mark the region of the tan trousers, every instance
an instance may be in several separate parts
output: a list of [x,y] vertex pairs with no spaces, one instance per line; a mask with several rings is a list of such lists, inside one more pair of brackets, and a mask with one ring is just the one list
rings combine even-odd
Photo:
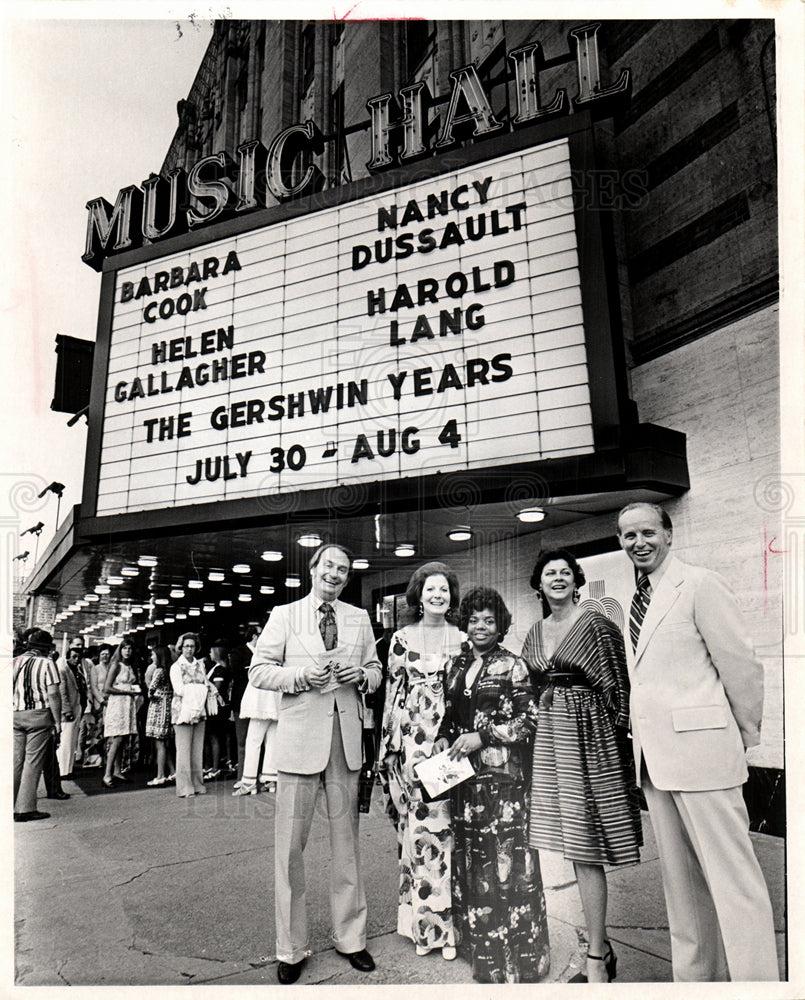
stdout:
[[671,938],[674,981],[779,981],[773,916],[767,888],[748,833],[749,821],[740,786],[721,790],[690,792],[664,791],[655,788],[643,770],[642,782],[659,852]]
[[276,956],[279,961],[297,963],[307,956],[308,940],[306,909],[304,852],[311,828],[318,790],[323,782],[329,823],[331,855],[330,876],[330,899],[334,943],[337,950],[347,953],[363,950],[366,942],[366,899],[360,868],[358,837],[359,827],[357,800],[359,771],[348,769],[344,754],[338,713],[335,711],[329,763],[323,773],[308,775],[278,771],[275,837],[275,886]]

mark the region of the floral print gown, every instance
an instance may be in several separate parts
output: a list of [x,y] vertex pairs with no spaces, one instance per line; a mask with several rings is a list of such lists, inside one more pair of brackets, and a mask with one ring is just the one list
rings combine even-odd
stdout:
[[461,733],[478,732],[484,745],[468,757],[477,774],[453,788],[453,914],[461,953],[472,963],[474,980],[485,983],[536,983],[548,973],[550,962],[546,907],[537,852],[528,845],[528,801],[523,766],[529,755],[537,717],[527,665],[521,658],[498,646],[483,655],[481,668],[468,688],[465,679],[473,661],[473,652],[468,645],[453,662],[448,674],[444,731],[452,743]]
[[390,798],[398,815],[397,826],[400,873],[397,932],[429,950],[455,944],[452,917],[451,888],[451,855],[450,800],[427,802],[413,769],[419,762],[431,756],[444,716],[444,685],[445,667],[459,647],[462,636],[457,629],[446,627],[445,636],[450,636],[443,654],[422,655],[413,645],[423,646],[422,633],[411,627],[395,633],[390,643],[383,729],[379,757],[385,764]]

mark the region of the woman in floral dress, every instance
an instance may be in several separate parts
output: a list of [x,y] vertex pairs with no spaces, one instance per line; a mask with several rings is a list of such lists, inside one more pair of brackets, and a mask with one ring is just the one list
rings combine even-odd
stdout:
[[537,853],[528,845],[528,799],[523,767],[530,753],[537,715],[526,662],[498,644],[510,627],[511,615],[498,592],[481,586],[463,597],[458,622],[469,638],[448,671],[444,731],[451,743],[449,754],[456,760],[467,756],[476,773],[452,789],[453,841],[453,914],[459,941],[459,950],[471,961],[474,980],[484,983],[534,983],[547,974],[550,963],[546,908]]
[[456,575],[444,564],[432,561],[415,570],[406,592],[406,601],[420,619],[395,633],[390,643],[383,727],[379,756],[386,773],[391,801],[397,815],[397,830],[400,855],[400,881],[397,932],[414,941],[419,956],[441,947],[443,959],[454,959],[456,954],[451,908],[451,836],[449,800],[427,802],[413,767],[447,745],[435,746],[444,715],[444,682],[446,665],[459,651],[463,637],[456,626],[448,623],[447,615],[457,611],[459,594]]
[[168,771],[169,767],[168,741],[172,733],[171,714],[172,689],[170,683],[169,674],[171,663],[170,651],[165,646],[158,646],[152,650],[152,663],[146,674],[146,681],[148,685],[149,700],[146,727],[146,736],[155,740],[157,771],[156,776],[146,784],[150,786],[158,787],[169,783],[171,777]]

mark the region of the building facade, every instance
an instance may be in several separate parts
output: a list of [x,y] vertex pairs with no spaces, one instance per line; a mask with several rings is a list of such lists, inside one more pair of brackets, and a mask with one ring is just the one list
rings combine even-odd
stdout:
[[177,130],[158,176],[90,205],[85,261],[103,273],[84,498],[32,579],[33,593],[61,595],[56,627],[109,635],[131,629],[179,633],[194,619],[232,630],[294,595],[294,576],[305,582],[303,535],[341,540],[367,564],[351,584],[352,598],[373,610],[378,626],[396,624],[411,565],[435,557],[451,563],[465,587],[481,581],[498,587],[514,613],[509,643],[517,651],[538,610],[527,582],[540,547],[564,544],[581,556],[589,582],[583,597],[622,620],[634,579],[614,535],[614,514],[632,498],[661,501],[675,522],[674,549],[683,559],[715,568],[731,581],[767,671],[763,743],[751,753],[750,805],[756,825],[781,833],[784,756],[781,513],[775,494],[780,453],[774,21],[737,19],[653,21],[220,21],[178,118]]

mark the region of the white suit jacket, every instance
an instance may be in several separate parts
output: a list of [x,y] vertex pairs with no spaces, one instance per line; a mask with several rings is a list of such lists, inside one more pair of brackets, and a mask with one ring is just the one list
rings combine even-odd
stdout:
[[742,784],[748,776],[744,750],[759,743],[763,696],[763,668],[755,656],[743,619],[725,579],[708,569],[687,565],[669,554],[668,563],[651,598],[634,653],[627,637],[627,660],[631,682],[630,712],[638,778],[643,757],[653,784],[663,790],[692,791],[728,788]]
[[[298,774],[311,774],[323,771],[328,763],[332,737],[334,711],[338,711],[345,756],[349,768],[356,771],[362,764],[362,732],[363,702],[356,684],[339,685],[334,691],[324,692],[316,688],[305,689],[303,678],[305,670],[326,652],[319,626],[319,602],[311,594],[299,601],[274,608],[255,647],[249,672],[249,680],[255,687],[282,692],[279,706],[275,764],[278,770]],[[365,694],[376,690],[382,678],[369,617],[365,610],[337,600],[332,602],[336,617],[339,649],[346,646],[345,661],[364,668],[366,675]]]

